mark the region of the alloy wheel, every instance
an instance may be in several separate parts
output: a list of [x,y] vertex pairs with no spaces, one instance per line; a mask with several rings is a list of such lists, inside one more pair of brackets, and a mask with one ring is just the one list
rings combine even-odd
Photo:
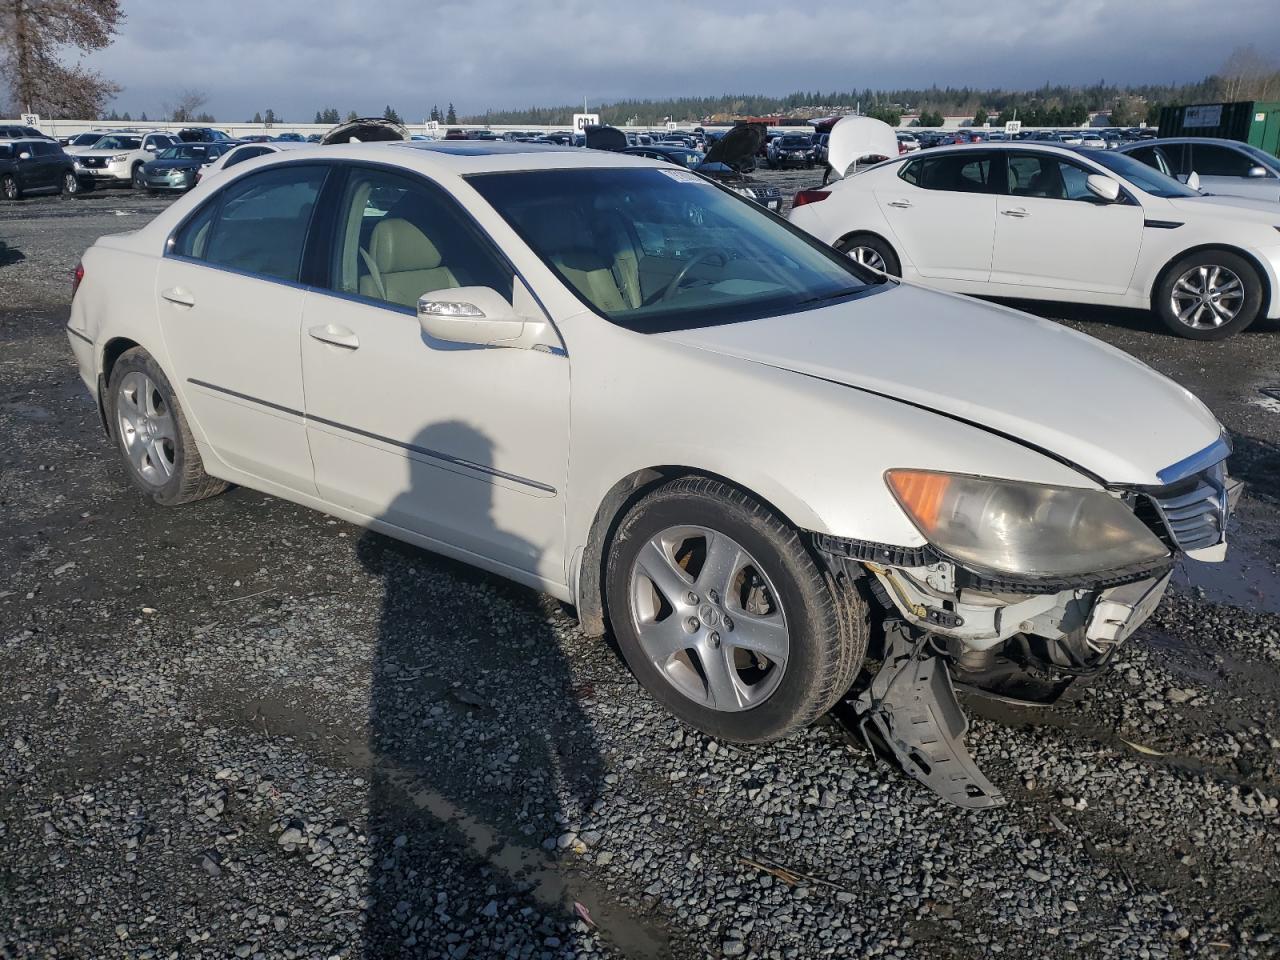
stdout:
[[12,176],[6,176],[3,180],[3,190],[5,198],[9,200],[14,200],[18,199],[19,191],[16,181]]
[[132,371],[123,378],[117,393],[117,417],[120,436],[126,453],[137,475],[149,486],[163,487],[176,470],[176,425],[170,408],[154,381],[144,373]]
[[887,272],[885,260],[881,254],[873,248],[866,246],[856,245],[845,249],[845,254],[858,263],[880,272]]
[[1174,282],[1171,294],[1171,308],[1179,322],[1194,330],[1207,330],[1220,327],[1234,320],[1239,314],[1245,302],[1246,291],[1243,281],[1235,272],[1223,266],[1204,264],[1189,269]]
[[697,526],[670,527],[651,538],[639,552],[629,575],[630,614],[642,651],[663,677],[688,699],[717,711],[738,712],[758,706],[770,697],[783,677],[790,650],[787,620],[778,593],[764,568],[738,543],[723,533]]
[[64,175],[63,188],[64,192],[69,195],[76,195],[79,191],[79,182],[75,174],[69,172]]

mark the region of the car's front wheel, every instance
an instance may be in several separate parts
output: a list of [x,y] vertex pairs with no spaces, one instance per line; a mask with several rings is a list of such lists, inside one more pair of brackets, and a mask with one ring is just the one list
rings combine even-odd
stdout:
[[1222,340],[1250,326],[1260,314],[1264,298],[1263,284],[1255,267],[1243,257],[1229,251],[1209,249],[1195,252],[1182,258],[1164,273],[1153,297],[1155,311],[1168,328],[1180,336],[1200,340]]
[[132,168],[131,186],[135,189],[143,189],[146,185],[145,176],[142,164],[137,164]]
[[112,429],[127,474],[136,487],[161,505],[179,505],[212,496],[226,489],[228,484],[206,474],[187,421],[169,381],[151,355],[141,348],[132,348],[118,359],[111,373],[108,398]]
[[81,185],[79,180],[73,171],[66,171],[63,176],[61,186],[61,194],[66,197],[74,197],[81,192]]
[[849,688],[866,651],[868,609],[857,594],[822,571],[794,529],[758,501],[728,484],[707,478],[689,477],[671,481],[641,498],[623,518],[609,552],[606,574],[606,596],[611,626],[627,663],[648,692],[682,721],[708,734],[737,742],[764,742],[784,737],[823,715]]

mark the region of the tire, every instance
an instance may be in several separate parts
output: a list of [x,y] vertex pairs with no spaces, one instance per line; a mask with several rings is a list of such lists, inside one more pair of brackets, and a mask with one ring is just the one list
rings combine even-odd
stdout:
[[130,185],[133,189],[141,189],[145,187],[145,181],[143,173],[143,165],[137,162],[132,169]]
[[108,422],[125,470],[134,486],[158,504],[173,506],[200,500],[222,492],[230,485],[206,474],[187,421],[169,381],[152,356],[141,348],[134,347],[120,356],[112,371],[107,400]]
[[13,175],[5,175],[0,180],[0,193],[6,200],[15,201],[22,199],[23,192],[16,179]]
[[1265,293],[1262,281],[1255,267],[1248,260],[1230,251],[1209,249],[1185,255],[1165,270],[1153,294],[1153,310],[1172,332],[1186,338],[1205,341],[1223,340],[1247,328],[1260,315]]
[[[612,629],[628,666],[651,696],[686,724],[712,736],[743,743],[774,741],[794,733],[827,712],[847,691],[865,655],[869,630],[866,605],[853,590],[839,585],[817,565],[795,529],[749,495],[721,481],[688,476],[665,484],[640,499],[624,516],[611,543],[606,566],[606,603]],[[753,653],[757,637],[765,637],[783,654],[772,662]],[[712,589],[715,583],[729,583],[726,591]],[[733,556],[729,562],[704,561]]]
[[900,261],[891,246],[880,237],[870,234],[851,234],[835,243],[835,249],[863,264],[895,277],[901,277]]
[[79,180],[71,170],[64,173],[61,183],[60,195],[66,198],[73,198],[81,193],[81,185]]

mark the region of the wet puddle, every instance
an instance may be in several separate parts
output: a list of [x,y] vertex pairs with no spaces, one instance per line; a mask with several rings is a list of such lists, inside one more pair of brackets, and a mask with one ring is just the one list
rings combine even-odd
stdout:
[[1171,585],[1182,592],[1203,591],[1204,598],[1212,602],[1241,607],[1249,610],[1280,614],[1280,565],[1276,559],[1277,551],[1246,527],[1236,524],[1229,530],[1227,557],[1222,563],[1209,563],[1183,559],[1175,570]]

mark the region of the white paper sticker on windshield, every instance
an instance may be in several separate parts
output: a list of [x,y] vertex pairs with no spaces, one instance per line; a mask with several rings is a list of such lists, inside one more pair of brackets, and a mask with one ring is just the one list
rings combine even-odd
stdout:
[[704,179],[696,174],[688,171],[662,169],[660,172],[672,179],[679,182],[699,184],[706,183]]

